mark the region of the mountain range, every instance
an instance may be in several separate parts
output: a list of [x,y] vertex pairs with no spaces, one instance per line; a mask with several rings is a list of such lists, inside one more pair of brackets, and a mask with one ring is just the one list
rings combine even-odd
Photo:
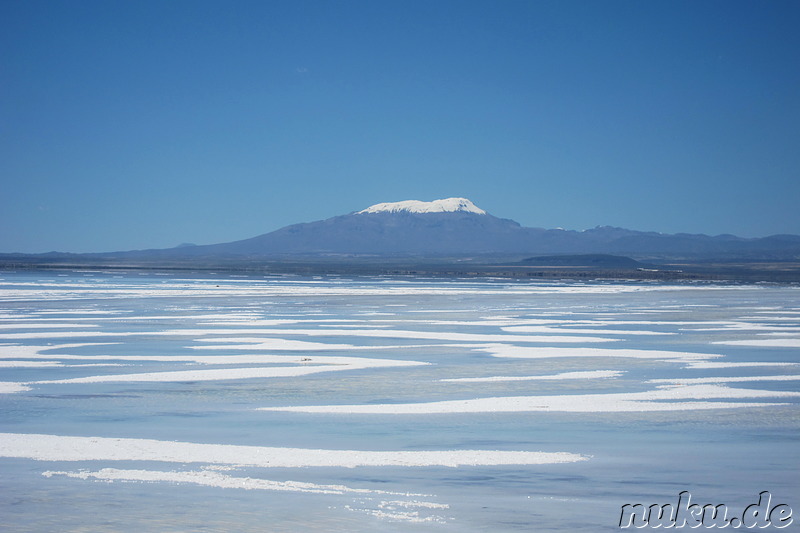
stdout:
[[[601,258],[602,264],[622,266],[619,257],[664,264],[672,261],[709,262],[800,262],[800,235],[776,235],[760,238],[743,238],[732,235],[666,234],[603,226],[581,231],[524,227],[515,221],[494,216],[464,198],[449,198],[427,202],[413,200],[373,205],[363,210],[318,221],[290,225],[274,231],[239,241],[206,245],[182,244],[174,248],[83,254],[53,252],[46,254],[0,254],[4,264],[38,264],[77,261],[83,264],[94,262],[165,264],[170,263],[212,264],[223,262],[227,264],[279,261],[309,262],[324,261],[355,262],[391,262],[470,261],[487,264],[512,263],[531,266],[548,263],[554,266],[577,262],[592,266]],[[555,256],[572,256],[566,259]]]
[[800,235],[776,235],[760,238],[743,238],[732,235],[666,234],[603,226],[581,231],[524,227],[515,221],[493,216],[465,198],[449,198],[430,202],[410,201],[376,204],[363,210],[323,220],[292,225],[248,239],[212,245],[182,245],[174,248],[97,254],[108,257],[167,259],[220,258],[258,259],[297,257],[421,257],[496,256],[524,258],[539,255],[572,254],[612,254],[644,259],[684,258],[702,260],[763,260],[784,261],[800,259]]

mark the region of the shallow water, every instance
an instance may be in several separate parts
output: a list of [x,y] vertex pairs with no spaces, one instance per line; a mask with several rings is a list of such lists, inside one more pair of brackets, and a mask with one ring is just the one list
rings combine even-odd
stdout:
[[[799,510],[800,405],[800,291],[797,286],[635,282],[519,282],[499,280],[261,276],[95,272],[2,272],[0,281],[0,529],[14,531],[604,531],[617,529],[622,504],[675,504],[679,492],[689,490],[697,503],[727,504],[734,515],[768,489],[775,500]],[[370,466],[345,466],[360,451],[385,452]],[[471,412],[456,412],[460,406],[438,402],[487,399]],[[352,450],[321,466],[317,450]],[[220,445],[211,455],[194,455],[190,443]],[[163,455],[176,441],[184,456]],[[237,446],[255,447],[227,460]],[[527,452],[513,461],[500,452]],[[686,380],[697,378],[715,378],[700,386]],[[466,459],[468,450],[479,450],[479,459]],[[410,404],[411,413],[395,414],[399,407]],[[758,345],[765,339],[780,340],[772,346]]]

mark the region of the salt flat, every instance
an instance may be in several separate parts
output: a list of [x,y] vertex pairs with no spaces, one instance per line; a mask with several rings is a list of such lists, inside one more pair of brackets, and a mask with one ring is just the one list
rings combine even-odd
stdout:
[[194,530],[195,521],[180,509],[209,509],[226,518],[226,530],[262,531],[265,522],[277,531],[328,531],[333,523],[350,532],[572,530],[562,519],[574,505],[586,510],[592,532],[612,528],[620,506],[648,493],[656,501],[674,501],[674,489],[704,487],[706,500],[746,506],[751,495],[766,490],[788,502],[800,498],[794,476],[800,432],[800,356],[796,344],[797,287],[781,285],[637,282],[540,282],[372,277],[273,278],[141,273],[23,272],[0,275],[0,514],[13,531],[49,531],[56,522],[74,530],[141,532],[134,517],[158,507],[156,530]]

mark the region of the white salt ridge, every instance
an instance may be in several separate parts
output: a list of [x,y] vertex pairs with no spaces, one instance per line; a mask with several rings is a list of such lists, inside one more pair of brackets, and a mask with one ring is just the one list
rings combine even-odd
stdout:
[[341,350],[370,349],[370,346],[358,346],[350,344],[332,344],[276,338],[252,337],[241,337],[237,338],[223,337],[215,338],[197,338],[197,342],[214,343],[214,345],[198,346],[192,346],[193,349],[204,350],[265,350],[298,351]]
[[263,408],[259,410],[335,414],[443,414],[466,413],[532,412],[636,412],[675,411],[707,409],[723,409],[783,405],[774,403],[710,402],[693,400],[724,399],[790,398],[800,397],[800,392],[736,389],[718,385],[692,385],[688,386],[665,387],[650,391],[631,393],[591,394],[542,396],[496,397],[419,403],[401,404],[339,405],[277,407]]
[[265,319],[236,319],[232,320],[228,317],[225,319],[206,321],[198,320],[196,325],[205,326],[235,326],[258,327],[282,326],[301,323],[308,323],[317,324],[325,321],[309,320],[300,320],[294,319],[290,320],[286,319],[277,319],[273,320]]
[[31,322],[25,322],[23,323],[12,323],[0,324],[0,329],[51,329],[94,328],[99,326],[93,324],[69,323],[53,323]]
[[338,495],[347,493],[378,495],[407,495],[402,493],[378,490],[352,488],[342,485],[326,485],[303,482],[289,481],[276,481],[257,478],[231,476],[208,469],[204,469],[197,471],[162,471],[150,470],[105,468],[97,471],[46,471],[41,474],[46,477],[61,476],[86,480],[91,479],[110,482],[118,481],[187,483],[220,488],[230,488],[250,490],[264,490]]
[[317,324],[317,327],[322,328],[362,328],[368,325],[372,328],[386,328],[390,327],[389,325],[373,324],[366,321],[360,321],[359,323],[349,324]]
[[397,507],[412,508],[444,509],[448,509],[451,507],[447,504],[443,504],[414,500],[395,500],[391,501],[382,501],[379,506],[383,508],[387,508],[392,509]]
[[[479,320],[433,320],[411,319],[400,317],[393,319],[384,319],[374,320],[370,322],[385,322],[395,324],[410,324],[421,323],[430,325],[461,326],[498,326],[512,328],[527,326],[542,326],[563,327],[560,332],[574,331],[574,326],[584,326],[594,328],[604,328],[609,326],[632,325],[658,326],[663,325],[695,326],[700,325],[717,325],[722,326],[733,323],[728,321],[665,321],[621,320],[607,320],[585,319],[576,320],[557,318],[522,318],[502,316],[483,317]],[[638,330],[617,330],[621,334],[675,334],[671,332],[658,332]],[[598,332],[607,333],[615,330],[598,329]],[[444,311],[436,311],[437,314]]]
[[730,322],[719,327],[699,328],[684,328],[693,331],[759,331],[782,332],[800,332],[800,327],[796,326],[776,326],[762,323],[740,322]]
[[[285,367],[256,367],[154,372],[92,376],[59,380],[35,381],[30,384],[104,383],[109,382],[169,382],[230,380],[264,378],[295,377],[323,372],[361,369],[418,366],[431,364],[424,362],[397,360],[339,357],[317,358],[298,361],[294,356],[291,361],[303,366]],[[249,362],[263,362],[263,356],[249,356]],[[224,356],[217,359],[228,361],[237,356]],[[285,363],[288,357],[284,356],[282,360]]]
[[796,322],[800,321],[800,316],[756,316],[752,317],[740,317],[743,319],[757,320],[769,322]]
[[774,339],[760,339],[740,340],[720,341],[712,342],[712,344],[728,345],[733,346],[767,347],[777,347],[800,348],[800,338],[778,338]]
[[678,385],[712,384],[725,383],[753,382],[760,381],[795,381],[800,380],[800,375],[777,375],[773,376],[750,376],[728,377],[713,377],[691,378],[675,378],[653,379],[647,381],[647,383],[653,383],[670,384],[671,386]]
[[[282,326],[298,324],[311,325],[317,327],[363,327],[368,324],[371,327],[387,327],[373,325],[373,320],[331,319],[237,319],[231,320],[231,316],[224,319],[217,319],[210,321],[196,320],[196,324],[202,326],[232,326],[261,327]],[[193,317],[186,317],[187,321],[195,318]]]
[[752,367],[764,367],[787,366],[796,366],[800,363],[786,362],[722,362],[700,361],[692,361],[686,363],[685,368],[696,369],[710,369],[729,368]]
[[[124,355],[62,355],[48,354],[46,355],[31,355],[26,357],[34,359],[40,358],[51,359],[56,358],[62,361],[82,360],[107,361],[111,360],[145,362],[153,361],[164,362],[176,362],[207,365],[256,364],[318,364],[345,365],[353,363],[357,364],[372,359],[331,356],[316,356],[302,357],[298,355],[276,355],[258,354],[236,355],[138,355],[134,356]],[[110,363],[102,366],[118,366]],[[68,365],[72,366],[88,366],[90,365]],[[375,361],[389,361],[383,359],[379,359]],[[94,364],[90,366],[101,366],[100,364]]]
[[105,337],[127,337],[134,336],[157,335],[162,333],[156,332],[105,332],[88,330],[83,332],[75,331],[30,332],[28,333],[11,333],[2,335],[4,339],[14,339],[18,340],[37,339],[60,338],[82,338]]
[[528,376],[502,376],[482,377],[441,379],[438,381],[445,382],[493,382],[516,381],[560,380],[583,379],[590,379],[611,378],[618,377],[624,374],[624,371],[597,370],[595,371],[585,371],[567,372],[550,375]]
[[323,467],[402,466],[406,467],[427,466],[459,467],[467,466],[524,465],[566,463],[588,460],[586,456],[565,452],[539,452],[483,450],[388,451],[338,450],[209,444],[125,438],[81,437],[37,434],[0,433],[0,457],[23,458],[44,461],[151,461],[175,463],[201,463],[272,468]]
[[97,331],[75,332],[46,332],[12,333],[3,336],[8,339],[25,339],[115,337],[150,336],[191,336],[198,337],[208,335],[294,335],[317,336],[342,336],[392,338],[402,338],[472,342],[497,342],[501,341],[518,342],[586,343],[615,342],[620,340],[612,338],[562,335],[558,336],[498,334],[482,334],[446,332],[364,329],[255,329],[241,328],[239,329],[181,329],[161,331],[119,332],[101,332]]
[[[84,346],[84,344],[71,345],[65,344],[48,346],[0,346],[0,367],[4,358],[19,357],[37,360],[45,359],[52,363],[59,363],[48,360],[71,361],[75,360],[92,361],[121,361],[144,362],[150,361],[199,364],[207,365],[256,364],[299,364],[306,365],[315,364],[346,365],[353,364],[358,365],[371,361],[380,362],[382,367],[388,359],[375,359],[333,356],[314,356],[255,354],[229,355],[119,355],[112,354],[104,355],[74,355],[43,353],[56,349]],[[302,341],[288,341],[302,343],[302,346],[296,346],[297,350],[328,349],[350,349],[355,350],[376,348],[368,346],[332,345],[316,343],[306,343]],[[394,349],[438,346],[455,347],[474,347],[472,344],[426,344],[422,345],[388,346],[384,345],[376,347],[382,349]],[[221,349],[258,349],[262,346],[244,345],[225,346],[212,346]],[[128,366],[112,363],[89,363],[91,364],[62,365],[71,367],[86,366]],[[275,347],[270,343],[266,343],[271,349]],[[247,339],[233,339],[238,342]],[[281,345],[283,349],[287,350],[286,345]],[[213,339],[197,339],[210,341]],[[255,339],[260,342],[265,339]],[[192,347],[200,349],[206,347]],[[9,350],[4,352],[4,347]],[[288,351],[294,351],[289,347]],[[418,364],[429,364],[420,362]]]
[[92,366],[129,366],[117,363],[93,363],[72,365],[68,365],[58,361],[17,361],[5,359],[6,360],[0,360],[0,368],[62,368],[66,367],[73,368],[80,368]]
[[677,291],[752,290],[746,287],[719,287],[705,286],[609,284],[605,285],[528,285],[512,284],[498,288],[454,283],[449,287],[426,285],[417,286],[383,285],[349,287],[330,284],[316,287],[307,281],[301,285],[291,286],[284,282],[274,284],[233,286],[228,279],[224,285],[201,284],[187,285],[163,283],[147,287],[118,285],[103,287],[91,284],[41,284],[31,283],[29,289],[5,289],[0,296],[0,301],[63,301],[87,299],[152,298],[191,297],[249,297],[265,298],[289,296],[295,297],[314,296],[371,296],[492,295],[582,294],[610,294]]
[[22,383],[8,382],[0,382],[0,394],[9,394],[27,391],[31,388]]
[[88,346],[97,346],[110,345],[115,343],[79,343],[77,344],[57,344],[33,346],[34,345],[0,345],[0,360],[9,359],[34,359],[38,360],[45,359],[47,360],[54,359],[62,360],[67,359],[108,359],[111,357],[83,356],[65,355],[48,353],[51,351],[72,348]]
[[[262,315],[254,314],[246,314],[230,313],[232,314],[177,315],[147,315],[133,316],[129,315],[123,316],[116,315],[110,316],[70,316],[67,320],[76,321],[109,322],[117,322],[166,321],[193,320],[197,321],[204,320],[225,320],[233,322],[246,322],[259,319]],[[27,319],[33,318],[37,323],[46,323],[63,321],[68,318],[50,318],[52,317],[41,318],[29,316]],[[277,319],[264,322],[273,322],[276,324],[288,324],[300,322],[300,320],[291,320]],[[76,314],[92,314],[89,312],[75,311]],[[308,322],[316,322],[309,319]]]
[[[353,488],[342,485],[327,485],[293,481],[276,481],[257,478],[231,476],[208,468],[197,471],[163,471],[132,469],[103,468],[97,471],[84,470],[75,472],[63,471],[46,471],[41,474],[45,477],[62,476],[78,479],[108,482],[180,483],[227,489],[261,490],[332,495],[354,494],[361,496],[396,496],[412,497],[426,495],[394,492],[374,489]],[[375,510],[362,510],[380,518],[390,520],[416,523],[429,522],[445,523],[446,519],[436,516],[422,516],[419,509],[424,511],[448,509],[450,505],[418,500],[382,500],[378,506],[380,510],[376,515]]]
[[75,314],[82,315],[112,315],[120,313],[116,311],[106,310],[37,310],[34,314],[38,316],[43,315],[71,315]]
[[573,348],[553,347],[525,347],[499,344],[476,347],[475,350],[489,352],[493,357],[535,359],[558,358],[568,358],[572,357],[583,358],[595,357],[620,358],[649,359],[672,362],[681,362],[686,363],[722,357],[722,355],[700,353],[657,350],[624,349],[580,347]]
[[54,367],[64,367],[63,363],[56,361],[30,361],[8,360],[0,360],[0,368],[31,368]]
[[[157,356],[89,355],[55,354],[51,351],[88,346],[110,346],[118,343],[79,343],[77,344],[61,344],[32,346],[28,345],[0,345],[0,359],[16,358],[35,359],[55,359],[108,360],[192,362],[200,364],[226,364],[274,362],[289,363],[297,361],[297,356],[240,355],[222,356],[171,355]],[[359,346],[348,344],[331,344],[275,338],[244,338],[199,338],[194,340],[199,342],[220,343],[220,345],[204,346],[192,346],[191,348],[201,350],[250,350],[293,351],[352,350],[360,350],[376,348],[369,346]],[[382,349],[391,348],[400,348],[404,346],[378,346]],[[234,344],[222,344],[230,342]]]
[[[354,329],[326,329],[322,331],[318,329],[277,329],[209,329],[199,330],[195,329],[162,331],[160,335],[184,335],[196,337],[211,335],[287,335],[310,336],[337,336],[360,337],[389,338],[400,338],[465,342],[512,342],[535,343],[549,342],[560,343],[575,343],[616,342],[620,339],[579,336],[550,336],[528,335],[498,334],[485,334],[431,331],[390,330]],[[270,339],[262,339],[266,342]]]
[[343,507],[349,511],[361,512],[378,519],[393,522],[422,523],[437,523],[442,524],[447,523],[447,519],[436,515],[422,516],[419,511],[405,511],[397,510],[391,506],[383,507],[377,509],[369,508],[357,508],[347,505]]
[[560,322],[566,324],[574,323],[589,326],[603,327],[607,326],[630,325],[643,325],[647,326],[656,325],[685,326],[708,325],[718,325],[722,326],[734,323],[730,321],[682,321],[650,320],[607,320],[586,319],[575,321],[552,320],[549,322]]
[[483,215],[487,212],[479,208],[472,202],[465,198],[448,198],[427,202],[415,200],[411,200],[389,203],[382,203],[376,204],[356,213],[357,214],[368,214],[385,212],[392,213],[404,212],[417,213],[468,212]]
[[638,330],[591,329],[567,327],[537,326],[508,326],[500,328],[504,331],[515,333],[533,333],[537,334],[546,333],[550,334],[554,333],[561,334],[594,334],[633,335],[673,335],[676,333],[670,332],[662,332]]

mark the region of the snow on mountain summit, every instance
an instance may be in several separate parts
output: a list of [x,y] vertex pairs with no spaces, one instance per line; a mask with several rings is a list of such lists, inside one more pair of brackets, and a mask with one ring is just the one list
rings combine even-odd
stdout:
[[428,202],[413,200],[389,203],[382,203],[376,204],[356,213],[362,214],[386,212],[393,213],[401,212],[420,213],[466,212],[484,215],[487,212],[479,208],[472,202],[465,198],[448,198]]

